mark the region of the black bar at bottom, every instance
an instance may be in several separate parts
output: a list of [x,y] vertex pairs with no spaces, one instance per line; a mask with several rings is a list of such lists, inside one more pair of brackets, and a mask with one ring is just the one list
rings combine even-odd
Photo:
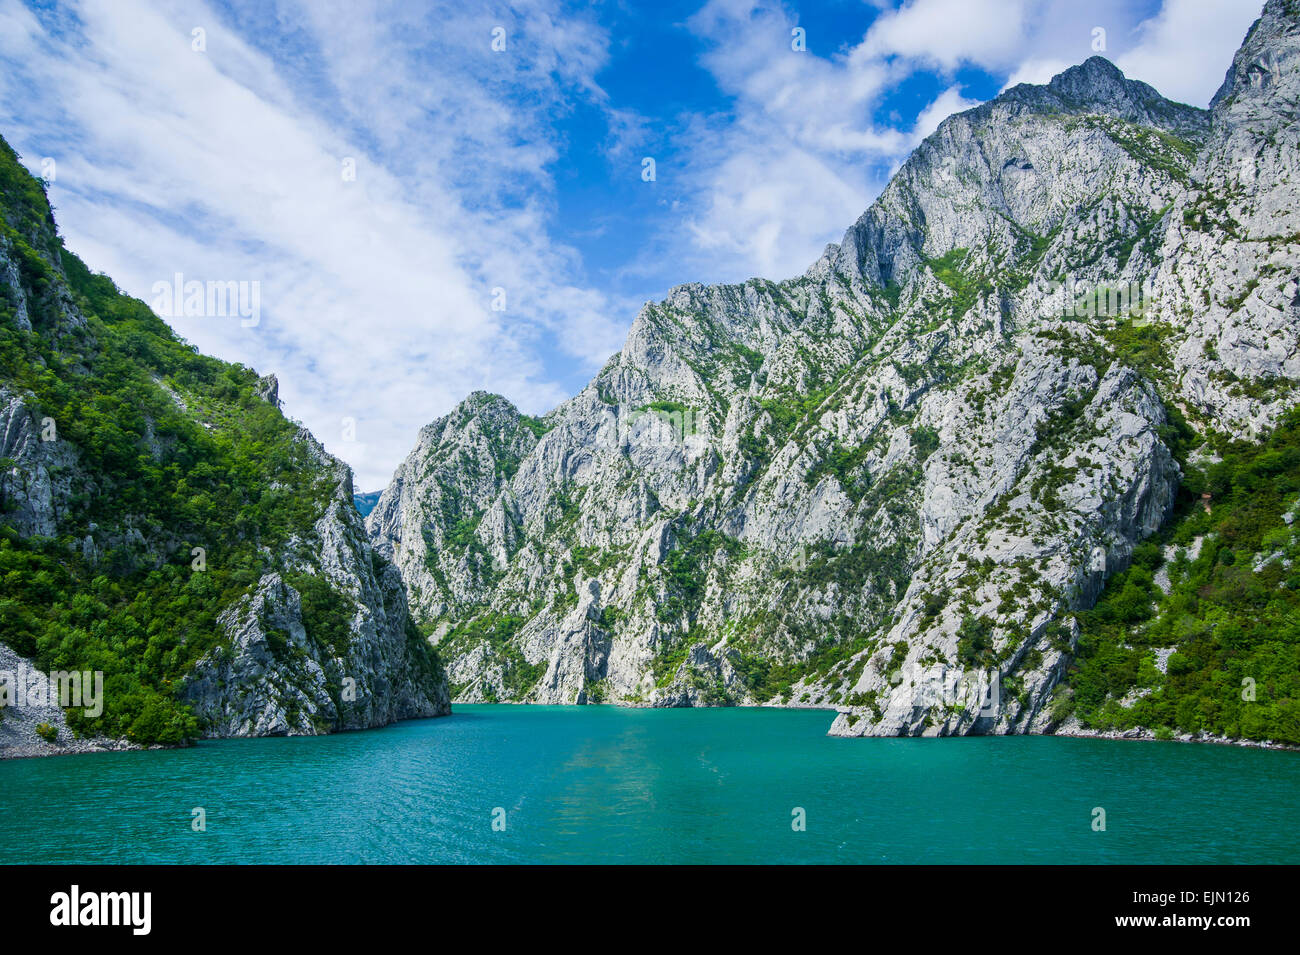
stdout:
[[15,866],[0,869],[6,937],[77,935],[83,941],[114,936],[130,944],[163,941],[323,943],[334,947],[352,940],[370,945],[397,932],[412,932],[432,947],[479,934],[499,948],[502,933],[551,934],[598,943],[601,938],[671,936],[682,930],[681,918],[712,925],[711,932],[733,939],[751,932],[788,931],[819,948],[841,931],[878,941],[899,930],[919,944],[978,940],[987,933],[1005,941],[1039,930],[1058,941],[1102,937],[1182,940],[1194,935],[1230,944],[1262,930],[1270,935],[1295,928],[1294,869],[1282,867],[993,867],[801,868],[653,869],[632,873],[571,866],[541,874],[532,867],[203,867]]

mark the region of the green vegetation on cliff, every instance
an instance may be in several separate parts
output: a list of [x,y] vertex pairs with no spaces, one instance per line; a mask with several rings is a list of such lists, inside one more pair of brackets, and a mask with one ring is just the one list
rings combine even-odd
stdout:
[[[1300,744],[1300,529],[1294,517],[1300,492],[1300,408],[1289,414],[1261,443],[1219,442],[1217,463],[1189,470],[1178,511],[1161,534],[1137,548],[1131,568],[1111,578],[1094,609],[1080,616],[1081,638],[1066,692],[1058,695],[1057,716],[1074,712],[1084,726],[1100,729],[1147,728]],[[1156,650],[1170,650],[1162,674]],[[1210,494],[1208,513],[1202,503],[1202,493]]]

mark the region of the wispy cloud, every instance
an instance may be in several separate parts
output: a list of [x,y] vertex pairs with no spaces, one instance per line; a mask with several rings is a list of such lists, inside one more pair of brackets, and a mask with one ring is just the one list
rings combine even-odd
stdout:
[[914,0],[887,13],[874,23],[857,53],[860,59],[879,57],[901,57],[915,63],[947,71],[972,63],[994,67],[1014,62],[1023,53],[1030,3],[1026,0]]
[[1135,44],[1115,57],[1116,64],[1130,76],[1148,82],[1168,98],[1204,108],[1221,84],[1232,58],[1253,21],[1259,16],[1262,3],[1255,0],[1166,0],[1161,10],[1140,24],[1134,32]]
[[[356,468],[362,487],[383,484],[424,423],[476,387],[503,391],[532,410],[546,409],[565,396],[540,358],[548,348],[592,367],[619,347],[623,328],[603,294],[573,283],[573,253],[548,235],[549,163],[557,157],[550,122],[572,96],[601,100],[594,75],[604,61],[604,34],[593,24],[539,4],[465,13],[453,6],[412,19],[407,4],[312,3],[261,13],[295,24],[291,45],[261,50],[231,26],[248,11],[91,0],[66,12],[41,18],[14,2],[5,3],[0,93],[7,104],[38,97],[4,125],[30,162],[52,155],[58,171],[52,194],[71,245],[130,292],[149,300],[152,286],[178,272],[191,279],[260,281],[263,321],[252,329],[222,318],[172,318],[173,326],[202,349],[279,374],[287,407]],[[491,49],[496,26],[505,29],[505,52]]]
[[873,123],[872,112],[891,78],[891,68],[879,60],[817,49],[831,38],[794,34],[799,22],[793,10],[762,0],[710,0],[687,24],[707,46],[702,62],[733,103],[727,123],[698,123],[693,127],[692,160],[688,173],[695,191],[687,224],[697,254],[710,260],[712,268],[736,279],[757,275],[783,278],[802,271],[818,256],[829,237],[836,236],[867,204],[884,180],[881,160],[903,151],[909,138],[905,132]]

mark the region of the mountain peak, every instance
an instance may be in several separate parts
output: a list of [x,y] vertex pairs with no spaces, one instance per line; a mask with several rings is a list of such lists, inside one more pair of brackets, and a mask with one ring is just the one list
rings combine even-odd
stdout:
[[[873,205],[846,232],[839,245],[830,245],[804,275],[823,279],[836,272],[864,277],[872,285],[904,284],[926,255],[985,245],[988,239],[979,222],[958,214],[947,198],[963,176],[974,197],[1011,218],[1020,228],[1038,234],[1051,227],[1050,217],[1037,214],[1055,207],[1042,189],[1051,178],[1044,166],[1054,154],[1051,145],[1033,149],[1038,158],[1030,163],[1026,149],[1026,120],[1032,120],[1040,130],[1068,128],[1087,117],[1108,118],[1173,135],[1194,149],[1210,131],[1210,112],[1166,99],[1148,84],[1128,78],[1106,57],[1094,56],[1058,74],[1045,84],[1018,84],[979,106],[951,115],[911,154]],[[922,223],[945,238],[924,250]],[[1187,164],[1185,153],[1171,162]],[[1096,181],[1098,191],[1107,183],[1104,177]],[[981,144],[978,150],[968,148],[976,140]],[[1030,196],[1039,196],[1039,204],[1028,201]]]
[[1103,113],[1134,123],[1154,126],[1176,132],[1197,129],[1204,126],[1206,111],[1167,99],[1147,83],[1128,78],[1111,60],[1095,54],[1082,63],[1062,71],[1044,85],[1020,84],[1005,91],[988,104],[1017,103],[1041,109],[1074,113]]
[[1106,57],[1099,55],[1094,55],[1080,64],[1070,67],[1053,77],[1047,85],[1054,89],[1067,89],[1079,82],[1087,83],[1095,86],[1106,84],[1114,85],[1129,82],[1122,71]]
[[458,432],[472,422],[478,422],[478,427],[494,433],[517,429],[521,416],[517,407],[508,399],[498,394],[483,390],[474,390],[446,413],[421,429],[421,435],[437,441],[444,434]]
[[505,407],[513,411],[517,410],[511,401],[499,394],[483,390],[475,390],[459,403],[457,408],[470,412],[476,412],[491,407]]

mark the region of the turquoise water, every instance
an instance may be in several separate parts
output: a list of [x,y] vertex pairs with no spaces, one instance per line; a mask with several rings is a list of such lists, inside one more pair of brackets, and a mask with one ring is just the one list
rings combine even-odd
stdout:
[[[369,863],[559,862],[1162,863],[1300,862],[1300,754],[1225,747],[1028,737],[955,739],[831,739],[824,735],[833,713],[760,709],[666,710],[465,705],[450,718],[407,722],[381,730],[324,737],[209,742],[187,750],[0,761],[0,862]],[[207,832],[191,831],[191,810],[206,809]],[[1106,832],[1091,830],[1093,807],[1106,809]],[[806,831],[791,829],[796,806],[806,813]],[[493,809],[504,809],[505,831],[493,831]]]

